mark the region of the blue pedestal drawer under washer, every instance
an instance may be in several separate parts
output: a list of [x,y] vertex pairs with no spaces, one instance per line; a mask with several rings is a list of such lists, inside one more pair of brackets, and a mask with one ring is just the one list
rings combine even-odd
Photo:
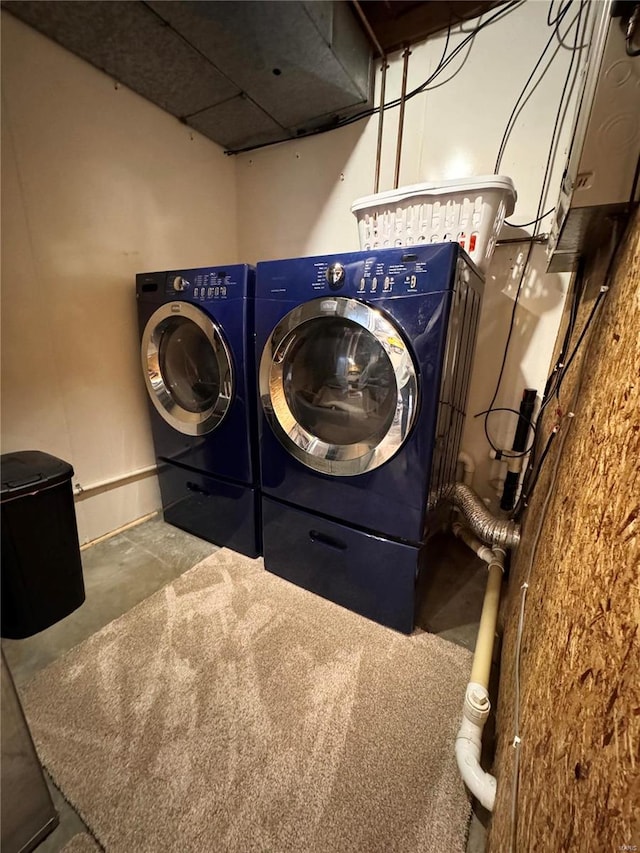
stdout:
[[[258,263],[256,291],[256,351],[261,408],[259,422],[265,568],[363,614],[407,632],[413,628],[414,590],[420,550],[427,538],[429,525],[455,475],[483,287],[480,275],[456,242]],[[381,566],[372,566],[378,554]]]

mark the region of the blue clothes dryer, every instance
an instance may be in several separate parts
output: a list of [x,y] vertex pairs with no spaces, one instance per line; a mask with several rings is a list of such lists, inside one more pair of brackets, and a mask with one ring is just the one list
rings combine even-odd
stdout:
[[256,349],[261,410],[259,417],[264,553],[266,569],[379,622],[409,633],[414,625],[415,593],[420,555],[455,476],[484,281],[457,242],[411,247],[258,263],[256,291]]
[[136,276],[142,371],[147,390],[165,521],[202,538],[253,557],[261,554],[261,536],[258,470],[254,334],[254,304],[255,270],[245,264],[222,267],[143,273]]

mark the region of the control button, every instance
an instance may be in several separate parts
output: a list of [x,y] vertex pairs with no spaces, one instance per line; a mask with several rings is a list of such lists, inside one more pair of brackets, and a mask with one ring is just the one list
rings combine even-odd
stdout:
[[194,293],[194,297],[197,298],[199,295],[199,289],[200,288],[196,287],[193,292]]
[[210,298],[212,297],[214,292],[214,288],[213,287],[209,287],[207,293],[208,298]]
[[220,291],[220,287],[218,286],[216,286],[214,290],[214,297],[219,297]]
[[180,292],[186,290],[189,286],[189,282],[185,279],[179,276],[175,276],[173,283],[173,287],[175,291]]
[[390,289],[390,280],[388,276],[384,278],[383,291],[389,291]]
[[372,278],[371,291],[372,293],[377,291],[377,287],[378,283],[377,277]]
[[327,281],[329,284],[330,289],[335,290],[341,289],[344,285],[345,274],[345,270],[342,264],[338,262],[336,262],[329,265],[325,274]]
[[227,294],[227,290],[226,286],[221,286],[220,289],[220,294],[222,297],[226,297]]
[[360,292],[364,292],[365,290],[366,283],[364,278],[362,278],[359,283],[358,290]]
[[415,289],[417,285],[417,279],[416,275],[411,275],[410,280],[410,289]]

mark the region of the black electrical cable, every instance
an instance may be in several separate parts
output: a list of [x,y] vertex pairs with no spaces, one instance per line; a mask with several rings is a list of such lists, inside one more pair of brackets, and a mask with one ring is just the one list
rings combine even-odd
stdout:
[[[584,267],[581,263],[575,278],[568,319],[562,342],[556,362],[546,382],[542,398],[542,402],[536,420],[536,428],[541,422],[541,417],[553,398],[556,394],[558,383],[564,364],[565,357],[575,328],[583,289],[584,277]],[[533,457],[530,464],[534,465]]]
[[468,44],[468,49],[459,67],[448,77],[444,80],[428,87],[422,91],[426,92],[430,92],[442,87],[452,80],[462,71],[468,60],[475,41],[475,37],[476,33],[474,32],[470,38],[465,40]]
[[555,391],[555,396],[559,397],[561,386],[567,373],[594,318],[596,313],[608,290],[608,286],[603,286],[600,291],[593,305],[579,337],[559,377]]
[[[520,296],[534,243],[530,242],[523,264],[518,285],[514,299],[507,338],[505,345],[500,369],[493,396],[487,410],[485,410],[484,431],[487,442],[496,453],[502,453],[501,449],[496,447],[489,434],[488,425],[489,414],[494,410],[494,405],[498,395],[508,355],[510,343],[515,325],[515,318]],[[558,125],[567,88],[571,75],[575,53],[574,53],[565,78],[565,83],[561,94],[551,139],[536,217],[538,221],[541,217],[542,209],[556,135],[558,131]],[[574,20],[576,24],[576,31],[575,44],[578,44],[580,28],[580,20],[584,5],[584,0],[582,0],[578,14]],[[536,64],[536,68],[540,65],[541,56]],[[538,230],[537,225],[534,231],[534,237]],[[569,9],[568,3],[564,13]],[[556,27],[560,26],[558,21]]]
[[[608,290],[608,285],[604,285],[601,289],[592,307],[582,330],[570,355],[560,373],[555,388],[549,395],[538,413],[535,429],[539,426],[544,409],[554,397],[558,399],[561,385],[573,361],[579,350],[599,308]],[[532,494],[539,477],[545,459],[549,451],[551,441],[558,430],[557,426],[550,436],[535,469],[535,473],[523,486],[520,497],[513,512],[512,516],[515,520],[523,511]]]
[[[509,407],[496,407],[477,413],[473,418],[491,414],[495,412],[510,412],[523,419],[528,424],[530,429],[534,430],[534,424],[532,420],[522,415],[520,411]],[[498,456],[498,458],[513,459],[524,457],[532,450],[533,444],[525,450],[514,453],[510,451],[506,451],[495,447],[488,437],[489,443]]]
[[[517,124],[519,117],[543,81],[548,71],[562,47],[566,47],[562,39],[558,36],[558,45],[549,57],[545,67],[541,69],[537,80],[525,96],[526,88],[520,95],[520,104],[516,103],[510,121],[505,130],[506,140],[503,136],[502,151],[500,155],[501,161],[504,156],[508,142]],[[570,32],[577,17],[568,26],[567,33]],[[559,32],[558,27],[556,27],[555,34]]]
[[515,114],[537,70],[544,58],[555,37],[556,30],[572,4],[573,0],[568,0],[567,4],[563,10],[558,15],[558,19],[554,29],[527,80],[522,88],[510,115],[500,144],[493,173],[498,174],[505,148],[512,129],[512,122]]
[[514,299],[511,315],[507,338],[505,343],[501,365],[493,395],[490,403],[488,407],[484,412],[484,430],[486,439],[492,449],[498,453],[502,453],[501,449],[496,447],[491,439],[488,429],[488,417],[494,409],[494,404],[497,398],[505,368],[511,339],[515,323],[515,316],[518,305],[519,297],[523,286],[525,273],[531,254],[533,245],[530,241],[528,248],[526,258],[523,263],[522,270]]
[[[534,237],[538,232],[538,227],[546,194],[553,153],[565,96],[570,81],[577,50],[577,46],[580,39],[580,26],[582,13],[585,5],[585,0],[581,1],[579,10],[571,25],[575,24],[576,28],[574,41],[575,49],[572,55],[565,79],[559,102],[549,148],[538,206],[536,213],[536,224],[534,230]],[[527,254],[524,260],[514,300],[507,338],[505,344],[501,366],[491,402],[485,411],[484,428],[485,437],[491,448],[497,453],[503,453],[502,449],[496,447],[489,434],[488,425],[488,417],[494,409],[494,405],[498,395],[507,360],[511,340],[515,324],[515,317],[526,273],[532,253],[533,242],[529,242]],[[563,16],[569,8],[569,2],[563,11]],[[536,432],[534,426],[533,443],[536,439]],[[535,63],[538,68],[542,57]],[[561,20],[556,24],[558,28]]]
[[[569,319],[557,361],[547,380],[541,406],[536,417],[534,429],[534,446],[523,481],[521,494],[530,496],[532,492],[531,478],[535,476],[533,472],[536,467],[536,454],[537,433],[542,423],[542,417],[546,409],[554,399],[559,403],[559,393],[562,382],[575,357],[585,337],[598,309],[608,290],[614,261],[617,255],[625,235],[625,229],[619,230],[619,225],[614,234],[609,259],[604,277],[604,283],[597,297],[575,345],[565,363],[565,356],[575,329],[581,299],[585,285],[584,264],[579,267],[574,284]],[[515,519],[516,512],[521,513],[523,508],[520,500],[510,516]]]
[[[447,57],[443,57],[430,76],[419,86],[405,96],[405,102],[426,90],[429,85],[455,58],[477,34],[488,26],[504,18],[524,4],[527,0],[511,0],[469,32],[467,36],[455,47]],[[380,112],[380,106],[364,110],[356,114],[343,119],[339,119],[329,126],[318,128],[299,134],[295,137],[284,137],[280,139],[239,149],[226,149],[225,154],[229,155],[249,152],[296,139],[301,139],[326,133],[375,115]],[[402,99],[398,98],[384,104],[384,111],[398,106]]]
[[[541,404],[536,417],[533,429],[532,449],[521,487],[521,495],[530,493],[529,485],[535,468],[538,455],[537,449],[538,443],[538,432],[541,427],[544,413],[547,408],[556,397],[559,382],[564,366],[564,358],[574,331],[583,290],[584,276],[584,267],[581,263],[575,278],[568,320],[563,339],[556,362],[546,381]],[[517,503],[513,513],[522,505]]]
[[530,221],[525,223],[516,224],[505,220],[504,224],[511,227],[516,228],[522,228],[530,226],[535,224],[539,222],[555,211],[555,205],[545,213]]
[[[574,65],[578,52],[578,43],[580,40],[580,29],[582,14],[587,0],[581,0],[579,10],[567,31],[568,33],[571,26],[575,23],[575,28],[574,47],[562,90],[555,119],[544,175],[539,205],[536,216],[540,217],[543,209],[547,193],[549,188],[548,183],[551,177],[551,168],[554,157],[556,145],[556,139],[559,134],[561,116],[563,115],[563,105],[571,79]],[[537,224],[534,230],[534,235],[538,233],[538,227]]]
[[526,491],[523,488],[511,516],[512,520],[518,520],[526,507],[536,485],[538,481],[542,468],[550,450],[552,444],[558,432],[558,428],[554,428],[550,434],[540,458],[538,465]]
[[[523,5],[526,0],[513,0],[513,1],[473,29],[451,52],[448,56],[442,58],[430,76],[417,87],[405,95],[405,102],[422,93],[430,90],[429,85],[455,58],[478,33],[487,26],[506,16],[516,9]],[[318,134],[340,127],[344,127],[376,114],[380,111],[380,107],[369,109],[339,121],[330,128],[318,129]],[[397,98],[384,104],[385,111],[400,105],[401,99]]]
[[[564,13],[561,1],[560,1],[558,14],[552,21],[551,16],[555,2],[555,0],[551,0],[547,14],[547,22],[548,26],[555,26],[561,18]],[[571,0],[568,0],[567,6],[571,4]]]
[[611,250],[611,255],[605,275],[605,283],[596,299],[577,342],[568,358],[565,359],[568,348],[575,329],[579,308],[584,286],[584,267],[581,265],[576,276],[567,326],[564,333],[563,340],[556,363],[547,380],[540,409],[536,419],[536,428],[540,424],[543,413],[554,398],[559,401],[559,392],[565,374],[574,359],[580,345],[586,334],[600,303],[607,291],[611,273],[612,263],[621,244],[621,236],[615,243]]
[[[405,94],[404,99],[405,102],[422,91],[422,86],[426,85],[440,73],[457,53],[459,51],[460,45],[455,49],[448,58],[447,51],[450,41],[452,27],[450,22],[447,29],[444,47],[440,58],[435,69],[427,80],[417,88]],[[381,108],[371,108],[344,119],[344,123],[352,123],[375,114],[379,112]],[[400,105],[403,99],[401,98],[396,98],[384,104],[384,111]],[[471,35],[463,40],[463,44],[475,37],[476,30]]]
[[[523,4],[527,0],[513,0],[507,6],[476,26],[452,51],[446,58],[444,53],[434,71],[425,81],[405,95],[404,102],[428,90],[429,84],[441,73],[478,33],[487,26],[506,16]],[[368,109],[341,121],[338,126],[344,126],[378,113],[380,107]],[[390,101],[383,106],[385,110],[399,106],[401,102],[400,97]],[[449,26],[447,38],[448,45],[450,30]]]

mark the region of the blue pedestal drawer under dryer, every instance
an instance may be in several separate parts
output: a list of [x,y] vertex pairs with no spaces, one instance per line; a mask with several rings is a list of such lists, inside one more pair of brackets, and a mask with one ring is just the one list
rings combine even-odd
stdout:
[[245,265],[229,266],[138,274],[136,281],[142,369],[147,390],[165,521],[200,537],[253,557],[261,554],[261,533],[258,476],[254,334],[254,301],[255,269]]
[[418,560],[433,520],[455,475],[484,281],[457,243],[438,244],[258,263],[256,291],[256,351],[260,400],[259,427],[265,567],[270,571],[379,622],[408,633],[413,629]]

